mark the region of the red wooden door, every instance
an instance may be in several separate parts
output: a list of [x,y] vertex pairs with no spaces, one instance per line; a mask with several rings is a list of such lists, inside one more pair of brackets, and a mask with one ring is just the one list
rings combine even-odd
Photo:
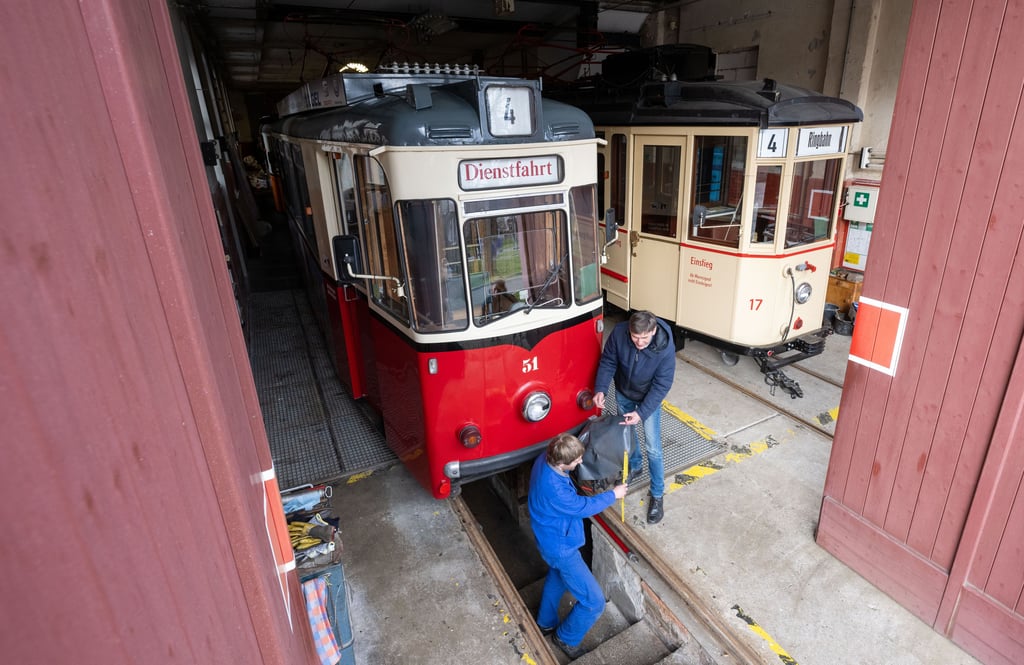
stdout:
[[894,376],[850,363],[827,477],[818,532],[818,542],[933,627],[987,663],[1024,663],[1024,492],[1021,487],[1024,476],[1024,363],[1020,352],[1024,326],[1024,126],[1024,2],[1001,0],[945,0],[914,3],[863,293],[865,297],[907,309],[906,331]]

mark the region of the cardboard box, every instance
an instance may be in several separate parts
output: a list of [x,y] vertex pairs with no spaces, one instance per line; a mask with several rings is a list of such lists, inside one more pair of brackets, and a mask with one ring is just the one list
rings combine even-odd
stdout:
[[851,304],[858,301],[861,293],[863,283],[850,281],[834,276],[830,276],[828,288],[826,296],[826,301],[837,305],[840,311],[848,313]]

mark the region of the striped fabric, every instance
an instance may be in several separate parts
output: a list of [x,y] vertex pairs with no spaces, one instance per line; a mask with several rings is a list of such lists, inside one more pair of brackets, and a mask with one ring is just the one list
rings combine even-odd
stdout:
[[315,646],[321,665],[335,665],[340,661],[341,656],[327,612],[327,583],[325,578],[319,577],[303,583],[302,588]]

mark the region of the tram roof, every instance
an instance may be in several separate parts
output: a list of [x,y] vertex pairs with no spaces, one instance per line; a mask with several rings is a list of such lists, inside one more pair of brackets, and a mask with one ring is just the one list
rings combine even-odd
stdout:
[[[283,100],[277,107],[282,118],[269,124],[266,129],[295,137],[329,141],[398,146],[424,146],[529,143],[543,141],[563,141],[594,138],[593,122],[583,111],[561,102],[541,97],[541,82],[521,79],[479,76],[476,72],[432,72],[418,73],[339,74],[307,85]],[[536,117],[535,132],[530,136],[496,137],[487,133],[487,109],[481,91],[489,85],[505,85],[533,88],[536,102],[533,111]]]
[[864,119],[861,109],[848,101],[767,79],[760,81],[669,81],[649,82],[633,86],[615,86],[596,78],[582,81],[569,88],[554,94],[558,99],[584,109],[596,125],[755,125],[763,127],[859,122]]

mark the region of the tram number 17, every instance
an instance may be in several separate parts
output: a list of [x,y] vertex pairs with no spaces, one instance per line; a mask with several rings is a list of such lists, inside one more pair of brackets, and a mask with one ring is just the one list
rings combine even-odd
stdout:
[[758,311],[763,303],[763,299],[755,298],[757,299],[749,299],[751,311]]
[[538,370],[538,359],[535,355],[534,357],[527,359],[523,360],[523,365],[522,372],[527,373]]

